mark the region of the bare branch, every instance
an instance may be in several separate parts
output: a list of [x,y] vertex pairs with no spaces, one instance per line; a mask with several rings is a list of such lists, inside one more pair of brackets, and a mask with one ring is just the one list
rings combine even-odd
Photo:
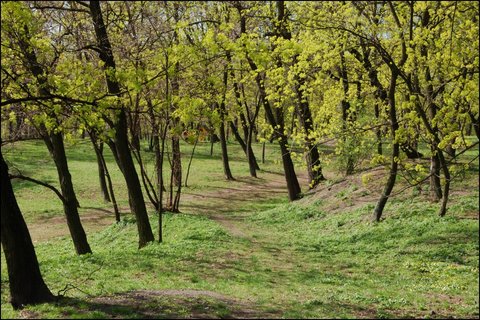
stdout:
[[35,4],[31,7],[34,9],[42,10],[49,9],[60,10],[65,11],[76,12],[89,13],[89,11],[85,9],[75,8],[71,8],[59,6],[40,6]]
[[20,179],[32,182],[43,186],[55,192],[58,197],[59,197],[63,204],[66,204],[66,200],[63,196],[59,191],[58,189],[53,186],[49,184],[33,178],[19,174],[13,175],[14,174],[9,174],[9,178],[12,179]]

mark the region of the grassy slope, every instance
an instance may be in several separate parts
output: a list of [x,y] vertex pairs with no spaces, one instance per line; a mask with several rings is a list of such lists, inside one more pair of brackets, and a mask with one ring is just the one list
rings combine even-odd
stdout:
[[[323,210],[334,197],[314,201],[310,199],[292,204],[286,202],[284,193],[272,194],[268,200],[260,199],[235,205],[212,198],[203,199],[213,208],[230,205],[224,213],[227,217],[245,217],[235,221],[243,236],[231,236],[225,228],[202,215],[191,205],[181,215],[167,215],[165,221],[165,243],[151,245],[139,251],[136,246],[136,227],[130,216],[125,216],[122,223],[88,235],[94,254],[80,257],[74,255],[69,237],[38,243],[36,249],[45,280],[55,294],[71,283],[66,295],[71,299],[59,305],[44,305],[28,307],[26,311],[14,312],[8,303],[8,283],[4,258],[2,254],[2,318],[30,316],[43,317],[146,317],[136,308],[123,304],[108,308],[95,304],[95,297],[133,290],[192,289],[214,291],[255,305],[258,316],[272,314],[278,317],[448,317],[478,317],[479,292],[478,285],[479,252],[478,220],[471,218],[471,212],[478,212],[478,190],[471,190],[452,199],[448,218],[436,218],[437,205],[428,204],[420,197],[389,201],[386,210],[388,217],[380,225],[368,222],[374,204],[366,204],[332,214]],[[105,207],[98,195],[95,161],[89,156],[88,145],[69,149],[70,165],[82,206]],[[158,317],[194,315],[198,308],[208,308],[210,316],[221,317],[231,315],[235,306],[204,298],[192,302],[165,298],[145,300],[147,307],[155,310]],[[50,216],[61,214],[61,209],[54,196],[40,188],[19,181],[14,187],[28,224]],[[207,194],[227,185],[222,178],[219,158],[208,159],[208,145],[202,145],[192,165],[189,190]],[[22,144],[6,158],[13,159],[28,174],[55,183],[55,177],[41,144]],[[238,146],[233,146],[233,174],[241,177],[248,172]],[[119,192],[122,196],[121,178],[109,158]],[[267,170],[280,171],[277,163],[266,163]],[[153,213],[150,220],[156,230],[157,219]],[[239,188],[242,182],[235,182],[228,187]],[[477,168],[470,180],[478,178]],[[268,149],[270,157],[276,150]],[[27,166],[38,162],[38,166]]]

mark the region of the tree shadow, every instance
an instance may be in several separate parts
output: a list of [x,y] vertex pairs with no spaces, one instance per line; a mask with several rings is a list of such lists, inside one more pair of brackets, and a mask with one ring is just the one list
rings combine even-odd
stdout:
[[101,318],[111,319],[115,318],[134,319],[182,319],[186,318],[205,319],[219,318],[226,319],[249,318],[268,318],[281,316],[278,312],[266,311],[259,307],[209,291],[181,290],[168,290],[156,291],[138,290],[111,295],[84,299],[65,297],[61,298],[56,304],[63,316],[80,315],[86,318]]

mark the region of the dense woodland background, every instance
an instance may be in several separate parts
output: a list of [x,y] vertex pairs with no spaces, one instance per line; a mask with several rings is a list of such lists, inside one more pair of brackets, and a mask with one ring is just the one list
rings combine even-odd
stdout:
[[[1,6],[2,272],[2,306],[11,301],[7,316],[69,316],[77,314],[90,317],[200,315],[190,301],[173,302],[158,290],[183,288],[205,290],[213,316],[320,317],[478,316],[479,4],[474,1],[357,1],[353,2],[275,1],[124,1],[6,1]],[[153,289],[160,314],[128,309],[112,312],[103,296],[132,290],[148,301],[153,291],[137,291]],[[215,292],[242,299],[256,292],[251,305],[243,305]],[[21,313],[26,305],[56,300],[54,304]],[[378,284],[368,270],[379,270],[389,269]],[[210,271],[200,265],[207,259],[217,274],[203,280]],[[337,279],[325,275],[330,267],[341,273]],[[181,292],[174,294],[199,300],[198,294]],[[93,294],[80,287],[92,281]],[[221,285],[223,280],[234,277],[238,283]],[[122,259],[132,264],[117,270]],[[122,274],[126,286],[114,282]],[[164,271],[150,279],[157,266]],[[96,300],[84,305],[85,295]],[[52,232],[60,223],[64,231]],[[279,258],[285,270],[277,270]],[[253,281],[238,275],[248,273]]]

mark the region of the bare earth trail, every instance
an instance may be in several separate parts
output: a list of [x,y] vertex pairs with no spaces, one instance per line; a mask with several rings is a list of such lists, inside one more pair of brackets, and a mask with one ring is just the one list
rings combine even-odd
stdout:
[[[183,189],[180,207],[181,212],[205,215],[221,224],[232,236],[245,237],[241,225],[243,220],[242,216],[231,215],[231,213],[242,209],[244,205],[279,197],[283,195],[287,198],[287,191],[284,177],[281,173],[259,172],[260,178],[240,177],[232,183],[236,186],[217,189],[213,191],[203,192],[196,190],[191,191],[188,187]],[[27,225],[34,243],[43,242],[57,237],[68,236],[69,234],[65,216],[57,216],[39,219]],[[87,235],[111,225],[114,221],[113,210],[101,208],[81,207],[79,211],[82,223],[86,231]],[[298,174],[299,181],[304,187],[307,183],[307,176],[303,173]],[[128,207],[120,207],[122,214],[129,211]],[[248,229],[248,225],[243,227]]]
[[[285,179],[283,175],[275,173],[262,173],[260,179],[248,177],[243,177],[237,178],[235,187],[228,188],[220,188],[216,191],[202,194],[197,192],[193,192],[185,191],[183,197],[183,206],[181,205],[180,209],[186,211],[205,215],[219,223],[228,232],[233,236],[252,239],[251,235],[246,235],[245,230],[251,230],[251,226],[244,222],[245,216],[237,212],[245,211],[244,206],[279,197],[287,197],[287,192]],[[300,184],[305,186],[307,183],[307,177],[303,174],[298,174]]]

